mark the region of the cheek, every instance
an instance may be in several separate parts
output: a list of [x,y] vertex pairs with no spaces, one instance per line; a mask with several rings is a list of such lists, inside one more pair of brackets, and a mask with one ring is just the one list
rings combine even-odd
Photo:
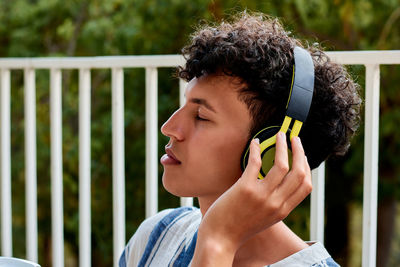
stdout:
[[218,134],[211,138],[207,138],[207,144],[198,146],[202,148],[197,151],[197,157],[201,158],[201,164],[198,165],[199,171],[207,170],[211,175],[216,176],[220,179],[224,178],[229,183],[236,180],[240,177],[241,173],[240,161],[243,150],[247,140],[239,135]]
[[[227,138],[223,140],[215,146],[216,158],[221,162],[221,166],[225,169],[228,174],[233,175],[240,175],[241,173],[240,161],[243,150],[244,149],[245,141],[241,142],[236,141],[232,139]],[[238,176],[234,178],[239,178]]]

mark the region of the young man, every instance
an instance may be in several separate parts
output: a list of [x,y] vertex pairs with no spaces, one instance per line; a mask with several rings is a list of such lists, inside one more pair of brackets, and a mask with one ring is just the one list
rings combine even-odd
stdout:
[[[261,129],[269,125],[278,125],[282,124],[290,91],[294,64],[293,49],[302,43],[288,35],[277,20],[260,15],[253,16],[243,12],[230,23],[224,22],[217,26],[205,26],[195,33],[190,44],[182,50],[187,60],[185,66],[179,70],[179,77],[189,81],[185,92],[186,104],[174,113],[162,127],[161,132],[170,138],[160,162],[164,165],[163,186],[173,195],[198,197],[200,209],[189,207],[165,210],[144,221],[128,244],[120,259],[120,266],[338,266],[320,243],[305,243],[281,222],[312,190],[310,168],[315,168],[331,154],[342,154],[347,150],[350,140],[358,125],[360,100],[357,85],[351,80],[343,67],[330,61],[324,53],[315,47],[308,48],[312,58],[315,73],[313,97],[308,117],[301,130],[300,137],[293,137],[290,141],[292,155],[290,160],[288,153],[287,136],[281,132],[277,134],[275,158],[273,166],[263,179],[257,179],[261,165],[260,148],[257,139],[252,139]],[[241,157],[246,146],[251,139],[249,160],[245,171],[241,170]]]

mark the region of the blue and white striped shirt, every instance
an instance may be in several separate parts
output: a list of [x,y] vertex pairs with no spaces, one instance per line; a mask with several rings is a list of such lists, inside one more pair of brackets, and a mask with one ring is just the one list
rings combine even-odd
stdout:
[[[120,258],[119,267],[127,267],[168,266],[190,266],[196,245],[197,231],[200,224],[202,215],[199,209],[192,207],[180,207],[182,208],[164,210],[152,217],[145,220],[140,226],[137,231],[128,243]],[[272,267],[295,266],[301,267],[305,266],[320,267],[326,266],[328,267],[339,266],[331,257],[322,244],[316,243],[280,261],[268,266]]]

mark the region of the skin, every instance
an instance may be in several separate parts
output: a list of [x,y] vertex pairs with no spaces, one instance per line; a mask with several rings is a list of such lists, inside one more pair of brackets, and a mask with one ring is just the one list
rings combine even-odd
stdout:
[[174,113],[162,127],[161,132],[170,138],[166,148],[166,154],[160,159],[164,167],[163,184],[168,191],[177,196],[192,196],[198,198],[203,218],[199,228],[197,242],[192,266],[260,266],[276,262],[306,247],[305,243],[286,227],[282,221],[311,191],[311,172],[299,138],[295,137],[291,141],[293,157],[292,169],[289,168],[286,139],[284,135],[278,134],[277,138],[275,164],[263,180],[256,179],[261,166],[260,149],[256,139],[251,142],[249,163],[243,174],[240,168],[240,158],[249,137],[251,117],[246,104],[239,100],[240,82],[235,78],[223,75],[204,75],[192,80],[186,88],[186,104]]

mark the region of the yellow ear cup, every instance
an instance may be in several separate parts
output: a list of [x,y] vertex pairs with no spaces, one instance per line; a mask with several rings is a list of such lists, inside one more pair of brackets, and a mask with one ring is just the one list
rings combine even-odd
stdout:
[[[284,127],[280,126],[272,126],[263,129],[254,136],[253,139],[258,138],[260,139],[260,148],[261,152],[262,166],[258,175],[258,179],[263,179],[272,167],[274,163],[275,156],[276,134]],[[249,144],[245,150],[242,156],[242,161],[241,165],[243,172],[246,167],[248,163],[249,151]],[[291,150],[290,141],[288,137],[287,139],[288,148],[289,154],[289,166],[291,166],[291,153],[290,148]]]
[[[259,178],[262,179],[269,170],[267,166],[270,166],[269,160],[267,160],[267,158],[265,163],[264,162],[263,156],[265,153],[270,154],[266,152],[270,149],[270,148],[275,146],[276,140],[276,133],[280,130],[281,126],[273,126],[265,128],[256,134],[252,139],[258,138],[260,141],[261,156],[263,161],[263,165],[265,164],[265,167],[260,170]],[[249,149],[250,140],[249,143],[246,148],[242,156],[242,160],[241,165],[243,172],[246,167],[248,163],[248,159],[250,151],[249,152],[250,147]],[[264,173],[263,170],[267,170]]]
[[275,145],[268,147],[268,149],[263,151],[262,151],[261,155],[262,159],[262,166],[260,170],[260,172],[258,176],[259,179],[263,179],[272,167],[274,163],[275,155]]
[[[275,161],[275,157],[276,147],[274,144],[271,148],[270,146],[269,149],[263,154],[262,155],[262,166],[260,172],[258,176],[259,179],[264,179],[266,175],[267,175],[269,171],[273,166]],[[290,149],[288,149],[288,157],[289,169],[291,169],[292,163],[292,153]]]

